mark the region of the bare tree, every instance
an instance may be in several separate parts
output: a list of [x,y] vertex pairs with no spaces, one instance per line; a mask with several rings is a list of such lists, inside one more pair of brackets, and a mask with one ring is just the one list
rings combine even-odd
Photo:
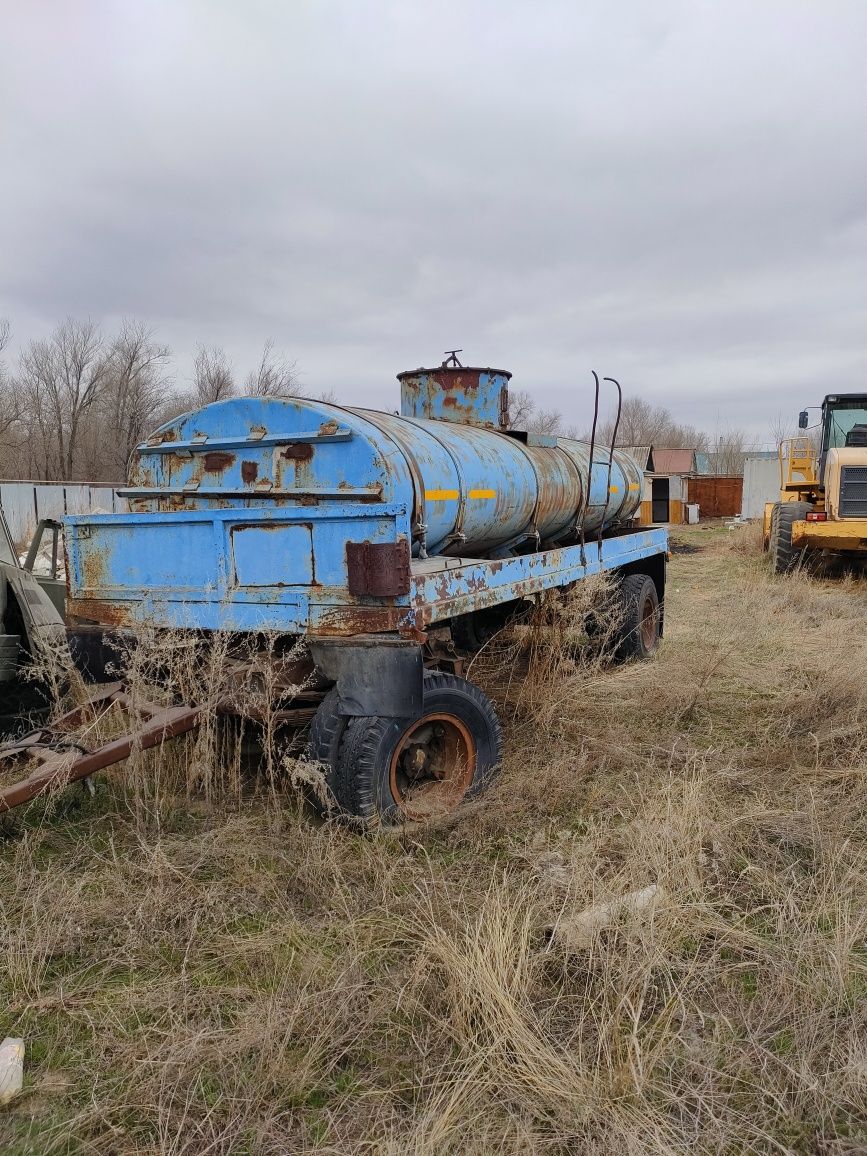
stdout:
[[527,429],[535,409],[535,402],[528,390],[510,390],[508,397],[508,429],[523,430]]
[[754,442],[750,440],[744,431],[735,427],[726,426],[716,434],[713,443],[713,448],[709,455],[712,472],[719,476],[742,476],[744,471],[744,461],[747,454],[754,446]]
[[128,461],[134,448],[158,422],[167,396],[168,383],[166,372],[170,349],[154,340],[152,331],[142,324],[132,320],[125,320],[120,333],[113,341],[109,352],[107,381],[101,396],[99,407],[102,428],[99,438],[99,468],[110,478],[124,478]]
[[[23,413],[22,401],[19,390],[15,389],[14,384],[10,378],[4,361],[0,360],[0,449],[3,453],[3,472],[10,472],[8,463],[10,454],[19,444],[22,432],[21,427],[21,420]],[[7,319],[0,317],[0,356],[8,344],[11,334],[11,327]]]
[[31,457],[34,467],[43,477],[70,480],[76,476],[79,449],[87,421],[92,414],[108,379],[110,359],[98,327],[93,322],[66,318],[48,339],[31,341],[21,354],[16,387],[20,390],[29,429]]
[[558,436],[575,436],[575,431],[565,429],[563,416],[558,410],[539,408],[535,400],[529,392],[524,390],[515,390],[509,392],[509,409],[508,428]]
[[244,393],[254,397],[291,397],[297,395],[297,380],[295,372],[295,363],[276,355],[274,351],[274,340],[270,338],[265,341],[259,365],[256,370],[249,373],[245,381]]
[[[617,445],[622,446],[638,446],[649,445],[670,448],[706,449],[708,442],[707,435],[693,426],[676,421],[668,409],[662,406],[655,406],[640,397],[630,396],[623,401],[617,432]],[[614,432],[615,417],[611,415],[599,424],[597,431],[597,440],[610,445]]]
[[798,429],[790,415],[779,412],[769,426],[769,436],[772,447],[776,448],[783,442],[798,436],[804,432]]
[[232,366],[224,350],[219,347],[208,347],[199,345],[194,363],[193,405],[200,406],[223,400],[236,395],[237,391]]

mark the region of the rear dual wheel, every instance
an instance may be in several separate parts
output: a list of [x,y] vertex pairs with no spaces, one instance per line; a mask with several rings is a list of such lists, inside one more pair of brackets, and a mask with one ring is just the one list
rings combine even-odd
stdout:
[[606,627],[606,614],[601,621],[592,613],[584,624],[592,646],[611,655],[616,661],[643,660],[650,658],[658,647],[661,638],[662,610],[656,585],[651,577],[641,572],[624,576],[614,593],[613,617],[610,633]]
[[498,768],[502,751],[501,729],[492,704],[481,690],[466,680],[440,671],[425,671],[422,714],[415,719],[362,716],[347,718],[339,715],[336,689],[324,699],[311,726],[309,756],[326,767],[326,780],[340,810],[368,822],[377,820],[390,824],[406,821],[424,821],[450,813],[464,800],[480,792],[491,782]]
[[657,648],[661,637],[662,611],[656,586],[652,578],[644,573],[628,574],[622,581],[619,592],[618,623],[615,653],[619,660],[637,659],[642,660],[649,658]]

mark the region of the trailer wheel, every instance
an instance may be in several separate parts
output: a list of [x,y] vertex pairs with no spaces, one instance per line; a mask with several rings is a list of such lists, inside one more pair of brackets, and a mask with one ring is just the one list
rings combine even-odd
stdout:
[[807,502],[786,502],[775,504],[772,511],[769,550],[771,563],[775,573],[784,574],[793,571],[805,557],[806,550],[793,547],[793,525],[795,521],[803,520],[812,507]]
[[657,649],[660,637],[661,611],[656,586],[652,578],[644,573],[628,574],[623,580],[620,589],[619,627],[617,633],[616,656],[619,660],[636,659],[647,659]]
[[508,625],[529,614],[531,607],[529,602],[517,600],[499,604],[454,617],[450,624],[453,642],[459,650],[469,653],[476,653],[502,629]]
[[452,812],[463,800],[482,791],[489,783],[499,767],[502,747],[501,728],[491,701],[479,688],[462,678],[439,671],[425,671],[422,714],[415,720],[364,716],[350,720],[340,744],[336,790],[337,800],[346,812],[369,822],[377,819],[387,824],[403,821],[422,821]]
[[336,795],[336,779],[340,743],[350,718],[339,714],[339,696],[337,688],[333,686],[319,705],[311,723],[307,746],[307,756],[311,762],[322,764],[325,769],[325,782],[332,795]]

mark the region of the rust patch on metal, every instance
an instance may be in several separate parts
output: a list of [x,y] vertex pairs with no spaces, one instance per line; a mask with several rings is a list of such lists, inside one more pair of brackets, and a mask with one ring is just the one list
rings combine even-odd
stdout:
[[287,460],[292,460],[304,462],[311,460],[314,455],[314,446],[310,443],[298,442],[287,446],[282,452],[282,456]]
[[85,550],[82,558],[81,565],[83,582],[86,589],[99,589],[104,585],[105,573],[105,557],[101,552]]
[[356,606],[329,610],[323,613],[314,630],[308,632],[309,637],[321,636],[325,637],[397,632],[401,621],[406,612],[405,607],[387,608]]
[[258,474],[258,462],[243,460],[241,464],[241,473],[242,481],[247,484],[251,484],[256,481]]
[[128,611],[120,605],[111,604],[98,599],[87,598],[70,600],[67,604],[67,615],[70,622],[80,620],[83,624],[94,623],[116,626],[129,625],[130,619]]
[[234,463],[235,459],[235,455],[226,451],[212,451],[204,455],[204,465],[205,471],[214,473],[221,472]]
[[356,596],[393,597],[408,594],[411,587],[409,543],[404,540],[396,543],[346,542],[349,593]]

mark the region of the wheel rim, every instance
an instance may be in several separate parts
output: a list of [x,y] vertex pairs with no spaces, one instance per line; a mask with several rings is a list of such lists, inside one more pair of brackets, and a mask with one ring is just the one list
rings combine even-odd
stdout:
[[655,644],[657,631],[656,626],[656,607],[653,599],[648,593],[642,604],[640,633],[643,645],[646,650],[652,650]]
[[476,743],[467,726],[455,716],[447,713],[433,713],[425,716],[407,727],[397,744],[390,763],[389,778],[392,796],[402,812],[410,819],[423,819],[454,810],[468,790],[473,780],[477,758]]

